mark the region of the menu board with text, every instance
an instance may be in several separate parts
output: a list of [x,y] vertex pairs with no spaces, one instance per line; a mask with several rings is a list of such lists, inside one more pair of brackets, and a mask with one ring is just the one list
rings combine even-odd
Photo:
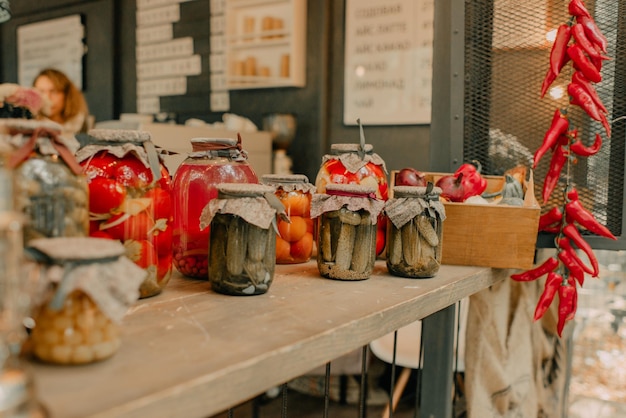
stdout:
[[386,125],[429,124],[431,117],[433,28],[434,12],[434,0],[346,0],[344,110],[344,125],[355,125],[358,118],[366,125]]

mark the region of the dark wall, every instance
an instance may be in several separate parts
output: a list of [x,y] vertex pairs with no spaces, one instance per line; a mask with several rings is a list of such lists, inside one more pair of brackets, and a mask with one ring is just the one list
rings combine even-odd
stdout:
[[[344,13],[345,5],[343,0],[308,0],[307,17],[306,86],[302,88],[278,88],[230,91],[230,112],[248,117],[260,128],[264,113],[289,112],[296,114],[298,122],[296,138],[288,151],[293,160],[293,172],[306,174],[314,181],[323,154],[327,153],[331,143],[358,141],[358,128],[343,126],[343,93]],[[79,12],[86,15],[87,40],[89,51],[87,55],[87,84],[86,97],[97,120],[106,120],[118,117],[120,113],[134,113],[136,109],[135,12],[136,4],[134,0],[87,0],[79,1],[57,0],[21,0],[12,2],[14,18],[0,27],[2,46],[2,81],[14,82],[16,78],[15,28],[20,24],[58,17]],[[209,35],[209,0],[195,0],[181,3],[181,20],[174,24],[174,37],[194,36],[194,53],[201,55],[203,71],[201,75],[188,77],[187,95],[161,97],[161,111],[176,113],[179,124],[190,118],[197,118],[210,122],[221,121],[223,113],[210,112]],[[429,141],[429,126],[370,126],[364,121],[366,139],[385,160],[390,170],[410,166],[422,169],[428,169]]]

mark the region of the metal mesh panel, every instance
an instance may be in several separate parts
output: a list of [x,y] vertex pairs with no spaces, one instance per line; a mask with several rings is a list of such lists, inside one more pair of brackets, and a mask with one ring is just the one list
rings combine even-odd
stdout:
[[[466,2],[465,43],[465,113],[464,160],[478,159],[483,165],[485,174],[500,174],[518,164],[532,165],[532,155],[542,142],[555,110],[568,108],[572,128],[578,128],[579,135],[588,146],[592,143],[597,132],[603,135],[604,142],[600,153],[590,158],[579,158],[571,171],[570,176],[585,206],[617,236],[621,235],[624,180],[624,144],[626,125],[624,119],[612,122],[612,138],[608,141],[601,125],[587,117],[578,106],[568,106],[567,85],[574,69],[569,63],[551,87],[563,90],[562,97],[540,96],[541,84],[548,68],[551,44],[546,37],[547,33],[568,20],[567,6],[570,0],[474,0]],[[625,74],[626,70],[626,0],[597,0],[584,2],[609,42],[608,55],[614,59],[604,62],[601,81],[595,87],[609,112],[609,122],[626,114]],[[543,157],[534,174],[536,196],[540,199],[543,183],[550,161],[550,152]],[[562,204],[566,170],[548,203],[542,204],[543,213],[557,204]]]

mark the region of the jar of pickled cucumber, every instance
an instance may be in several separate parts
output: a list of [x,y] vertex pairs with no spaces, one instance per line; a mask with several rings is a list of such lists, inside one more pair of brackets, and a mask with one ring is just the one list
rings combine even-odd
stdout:
[[[322,159],[322,163],[317,175],[315,183],[317,193],[324,193],[328,184],[357,184],[373,187],[377,198],[386,201],[388,197],[388,189],[387,170],[384,160],[373,151],[373,146],[363,142],[359,144],[353,143],[331,144],[330,154],[325,155]],[[382,214],[377,223],[377,246],[376,251],[377,255],[381,255],[385,247],[386,217]]]
[[61,136],[61,126],[54,122],[22,119],[0,119],[0,142],[8,154],[7,167],[13,170],[14,209],[25,215],[24,234],[24,243],[28,244],[31,239],[46,237],[64,237],[87,236],[89,231],[88,192],[87,179],[73,154],[80,145],[74,136]]
[[242,149],[241,136],[237,140],[228,138],[197,138],[191,139],[192,151],[176,170],[173,179],[173,256],[174,266],[185,276],[206,280],[208,276],[208,252],[210,227],[200,230],[200,216],[203,209],[217,194],[216,185],[220,183],[258,183],[258,179],[252,167],[247,160],[247,153]]
[[376,257],[376,250],[377,220],[384,206],[384,201],[377,198],[375,188],[370,186],[351,184],[327,184],[325,194],[317,193],[313,196],[311,208],[311,217],[318,218],[317,263],[320,274],[326,278],[342,280],[363,280],[369,278],[373,270]]
[[284,206],[289,221],[278,218],[277,222],[278,234],[276,238],[276,264],[288,264],[303,263],[310,260],[313,250],[313,222],[310,216],[311,199],[316,187],[310,183],[306,175],[294,174],[268,174],[262,176],[261,182],[276,188],[276,195]]
[[218,195],[216,199],[211,200],[202,213],[200,227],[204,228],[210,225],[211,229],[209,245],[209,262],[208,275],[213,291],[230,295],[256,295],[266,293],[271,285],[274,276],[276,252],[276,213],[284,212],[284,208],[275,195],[275,188],[267,185],[236,183],[223,183],[217,185]]
[[413,278],[425,278],[434,277],[438,271],[441,264],[443,223],[446,217],[444,205],[439,199],[442,190],[429,182],[426,187],[408,186],[394,186],[393,191],[393,198],[386,202],[385,211],[389,220],[387,227],[388,231],[386,264],[390,273],[397,276]]
[[147,273],[124,256],[125,252],[124,246],[118,241],[100,238],[83,237],[79,238],[48,238],[32,240],[26,248],[26,254],[38,263],[43,272],[45,291],[33,313],[35,324],[30,336],[33,353],[40,361],[58,364],[86,364],[106,359],[115,354],[120,346],[119,325],[127,310],[139,297],[139,288]]
[[159,294],[170,280],[172,269],[172,225],[173,221],[170,176],[154,146],[149,132],[135,130],[93,129],[88,133],[76,155],[89,181],[89,236],[113,239],[122,243],[126,249],[127,257],[146,270],[147,274],[140,290],[140,296],[144,298]]

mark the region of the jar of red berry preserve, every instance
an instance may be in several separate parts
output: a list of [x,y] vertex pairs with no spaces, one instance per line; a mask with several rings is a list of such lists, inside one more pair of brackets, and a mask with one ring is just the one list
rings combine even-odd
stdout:
[[278,218],[277,223],[278,234],[276,238],[276,264],[290,264],[303,263],[310,260],[313,250],[313,222],[310,216],[310,208],[312,196],[316,187],[310,183],[306,175],[296,174],[268,174],[261,177],[262,183],[272,186],[276,189],[276,195],[285,208],[285,212],[289,220]]
[[[354,184],[368,186],[375,188],[376,198],[384,201],[388,200],[388,189],[387,170],[384,160],[377,154],[373,152],[373,145],[362,143],[343,143],[331,145],[330,153],[324,156],[315,181],[317,193],[325,193],[327,184]],[[385,247],[386,233],[386,217],[381,214],[377,224],[376,254],[381,255]]]
[[144,298],[160,293],[171,278],[172,266],[172,209],[170,177],[155,148],[149,132],[136,130],[92,129],[83,141],[82,147],[77,151],[76,155],[86,174],[89,182],[89,198],[90,236],[119,240],[125,247],[127,257],[146,270],[147,274],[140,288],[140,297]]
[[174,217],[173,240],[174,265],[184,276],[208,280],[208,252],[210,228],[200,229],[200,218],[203,208],[218,195],[216,185],[222,183],[258,183],[258,179],[252,167],[247,160],[247,153],[242,148],[241,136],[237,139],[225,138],[197,138],[191,139],[192,151],[176,170],[173,179],[173,213]]

